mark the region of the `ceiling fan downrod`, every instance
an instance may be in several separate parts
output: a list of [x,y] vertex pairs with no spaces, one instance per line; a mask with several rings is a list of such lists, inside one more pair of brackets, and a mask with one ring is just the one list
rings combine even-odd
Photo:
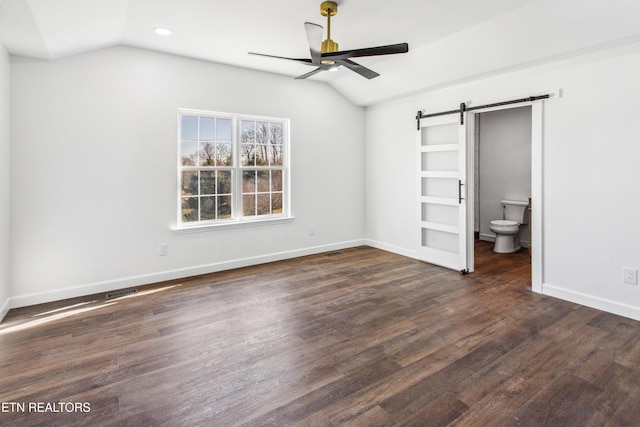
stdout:
[[[335,16],[338,11],[337,7],[337,3],[333,1],[326,1],[321,3],[320,7],[320,11],[321,15],[327,17],[327,39],[322,42],[321,53],[331,53],[339,51],[338,43],[337,43],[331,39],[331,16]],[[328,65],[333,65],[331,64],[325,64]],[[330,62],[334,63],[333,61]]]

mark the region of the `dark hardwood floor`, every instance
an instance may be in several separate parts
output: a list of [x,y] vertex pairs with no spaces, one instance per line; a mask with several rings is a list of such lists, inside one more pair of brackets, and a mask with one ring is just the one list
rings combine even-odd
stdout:
[[456,425],[489,426],[627,426],[640,424],[640,322],[530,292],[530,265],[528,252],[498,255],[491,252],[489,244],[479,242],[476,253],[476,272],[467,276],[367,246],[144,287],[135,295],[106,301],[104,294],[13,310],[0,326],[0,425],[260,426],[433,426]]

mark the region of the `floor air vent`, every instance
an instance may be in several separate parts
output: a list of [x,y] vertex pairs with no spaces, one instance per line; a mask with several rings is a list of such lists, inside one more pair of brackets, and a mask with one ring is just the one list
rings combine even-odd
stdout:
[[106,298],[107,300],[121,297],[137,293],[138,291],[137,289],[133,288],[132,289],[128,289],[115,291],[113,292],[107,293]]

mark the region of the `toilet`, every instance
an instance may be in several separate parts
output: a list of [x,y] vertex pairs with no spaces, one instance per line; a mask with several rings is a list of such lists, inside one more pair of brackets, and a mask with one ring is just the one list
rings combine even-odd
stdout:
[[497,253],[511,253],[521,249],[519,234],[520,225],[526,223],[527,217],[526,212],[529,205],[529,201],[506,200],[502,200],[501,203],[503,207],[503,219],[493,220],[490,223],[490,230],[496,234],[496,238],[493,251]]

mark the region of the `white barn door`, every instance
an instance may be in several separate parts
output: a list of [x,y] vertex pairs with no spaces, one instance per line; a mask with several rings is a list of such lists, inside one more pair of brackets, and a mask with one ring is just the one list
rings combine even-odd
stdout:
[[465,273],[473,271],[473,172],[468,173],[474,162],[468,162],[467,153],[469,146],[467,129],[474,129],[467,121],[474,119],[474,114],[464,113],[464,124],[460,124],[460,115],[452,114],[429,118],[421,118],[418,134],[419,167],[419,235],[420,241],[418,258],[424,261],[439,265]]

